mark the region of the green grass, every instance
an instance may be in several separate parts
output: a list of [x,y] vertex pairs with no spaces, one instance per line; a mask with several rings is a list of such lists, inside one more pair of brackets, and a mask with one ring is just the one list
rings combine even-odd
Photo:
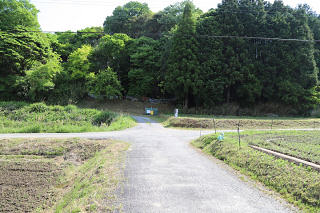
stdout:
[[320,142],[319,140],[320,136],[320,132],[316,131],[287,131],[283,132],[277,132],[261,133],[251,134],[243,136],[243,140],[250,144],[265,148],[285,154],[309,161],[320,165]]
[[57,133],[80,132],[95,132],[121,130],[132,127],[136,125],[135,121],[130,116],[94,109],[79,108],[73,105],[63,106],[48,106],[43,103],[28,104],[23,102],[0,102],[0,133],[38,133],[42,132],[47,133]]
[[[261,137],[270,133],[262,132],[246,131],[248,132],[242,132],[243,138],[242,136],[241,148],[238,147],[238,138],[236,133],[229,133],[225,134],[225,139],[222,143],[217,141],[217,135],[212,135],[204,136],[192,142],[194,146],[202,150],[206,153],[214,156],[219,159],[224,161],[234,168],[249,176],[253,179],[261,182],[268,187],[278,192],[288,201],[294,204],[302,209],[306,212],[320,212],[320,173],[310,168],[296,165],[285,160],[279,159],[261,152],[252,149],[247,145],[256,139],[256,137]],[[307,134],[308,135],[313,133],[307,132],[300,133],[294,132],[288,132],[282,136],[302,135]],[[277,132],[275,135],[282,134]],[[288,141],[292,138],[288,137]]]
[[267,117],[252,117],[220,116],[207,116],[185,115],[181,115],[177,118],[167,115],[160,115],[153,118],[161,123],[166,127],[169,127],[185,129],[197,129],[201,128],[208,129],[213,129],[214,125],[213,118],[215,119],[215,125],[216,129],[237,129],[239,123],[240,125],[240,129],[244,130],[257,129],[286,129],[295,128],[299,129],[308,128],[320,128],[320,118],[301,118],[279,117],[273,117],[275,118]]
[[58,185],[62,190],[68,189],[52,209],[55,212],[97,212],[95,211],[104,212],[113,212],[121,209],[121,204],[115,202],[117,198],[116,192],[120,182],[123,178],[120,171],[124,158],[123,152],[128,149],[128,144],[120,142],[114,141],[108,144],[108,148],[96,153],[95,156],[87,161],[79,167],[70,167],[65,171],[65,175],[60,177]]

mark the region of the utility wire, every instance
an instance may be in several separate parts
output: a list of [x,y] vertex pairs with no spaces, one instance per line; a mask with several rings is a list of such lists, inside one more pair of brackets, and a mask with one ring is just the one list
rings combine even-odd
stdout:
[[263,37],[245,36],[240,36],[222,35],[223,36],[217,35],[198,35],[198,37],[202,37],[217,38],[231,38],[248,39],[265,40],[283,41],[288,41],[305,42],[320,42],[320,40],[315,40],[297,39],[288,39],[284,38],[270,37]]
[[[313,40],[289,38],[266,37],[246,36],[242,36],[224,35],[197,35],[197,37],[217,38],[230,38],[245,39],[249,40],[253,39],[258,40],[280,41],[284,41],[288,42],[292,41],[297,42],[311,42],[311,43],[315,42],[319,43],[320,41],[320,40]],[[76,31],[78,32],[72,31],[66,31],[62,32],[56,31],[25,31],[13,30],[11,31],[0,31],[0,33],[9,33],[13,34],[30,33],[52,33],[71,34],[108,34],[104,32],[84,32]],[[158,34],[153,34],[156,35],[160,35]]]
[[[111,2],[98,1],[78,0],[66,0],[62,1],[50,0],[40,1],[34,0],[36,1],[32,1],[32,3],[37,4],[52,4],[56,5],[63,4],[82,5],[101,6],[114,6],[115,4]],[[265,12],[265,14],[277,14],[281,15],[285,14],[282,12],[291,12],[287,10],[289,9],[284,8],[284,11],[278,12],[268,11],[258,11],[242,8],[241,7],[238,9],[221,9],[217,8],[213,9],[217,12],[230,13],[238,14],[236,13],[247,13],[252,14],[252,15],[261,13],[262,14]]]
[[[37,5],[41,5],[39,4],[46,5],[46,4],[49,5],[69,5],[75,6],[82,5],[99,6],[112,6],[117,7],[115,6],[119,3],[110,2],[96,1],[74,1],[70,0],[62,1],[54,1],[46,0],[44,1],[31,1],[32,4]],[[161,5],[161,3],[159,3],[156,5]]]

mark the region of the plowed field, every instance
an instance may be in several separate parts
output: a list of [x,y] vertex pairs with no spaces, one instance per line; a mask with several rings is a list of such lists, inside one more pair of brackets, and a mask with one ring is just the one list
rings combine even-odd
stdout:
[[79,166],[94,155],[98,151],[106,147],[108,143],[104,141],[94,141],[74,139],[66,140],[43,139],[41,140],[0,140],[0,212],[30,212],[36,209],[45,209],[52,205],[57,199],[54,187],[56,185],[58,177],[62,175],[64,169],[71,165]]

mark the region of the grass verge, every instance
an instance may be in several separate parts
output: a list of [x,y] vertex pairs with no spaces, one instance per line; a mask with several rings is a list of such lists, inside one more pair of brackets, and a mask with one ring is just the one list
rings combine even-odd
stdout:
[[63,106],[47,106],[46,104],[42,103],[29,104],[21,102],[0,102],[0,133],[57,133],[80,132],[95,132],[121,130],[132,127],[136,125],[136,122],[129,116],[112,112],[93,109],[86,109],[79,108],[73,105]]
[[[287,200],[307,212],[320,212],[320,173],[310,168],[296,165],[285,160],[279,159],[261,152],[251,149],[245,139],[242,141],[240,150],[238,144],[237,135],[233,133],[229,133],[225,135],[225,139],[223,142],[219,142],[216,135],[212,135],[204,136],[192,142],[192,145],[202,150],[206,153],[214,156],[219,159],[224,161],[232,167],[251,177],[253,179],[261,182],[268,187],[278,192]],[[250,132],[243,132],[244,135],[257,134]]]
[[111,212],[122,207],[117,201],[116,197],[119,184],[122,178],[121,168],[124,162],[124,152],[128,149],[128,144],[119,141],[101,140],[67,139],[63,140],[47,139],[28,140],[22,139],[6,140],[0,140],[0,170],[2,175],[0,177],[1,188],[0,201],[0,212]]
[[65,175],[60,178],[58,186],[63,192],[67,187],[67,191],[53,208],[54,212],[110,212],[119,211],[121,208],[121,204],[116,202],[117,197],[116,192],[120,182],[123,178],[120,171],[121,164],[124,160],[122,152],[128,148],[127,144],[114,141],[108,144],[108,148],[96,153],[93,158],[90,159],[79,167],[72,167],[65,171]]

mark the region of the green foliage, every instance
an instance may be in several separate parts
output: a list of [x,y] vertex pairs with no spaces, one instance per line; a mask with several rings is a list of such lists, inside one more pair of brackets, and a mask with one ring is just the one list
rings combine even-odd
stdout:
[[28,87],[27,95],[34,101],[46,98],[49,96],[49,91],[54,89],[55,85],[54,81],[55,81],[57,75],[61,72],[62,68],[60,64],[60,60],[56,55],[52,55],[45,64],[41,64],[35,63],[35,64],[30,70],[26,71],[26,76],[24,77],[22,82],[26,82],[26,83]]
[[41,80],[48,82],[41,82],[44,84],[53,80],[55,74],[53,73],[60,71],[55,66],[57,56],[51,53],[48,39],[44,34],[26,33],[14,34],[16,33],[0,33],[0,43],[0,56],[3,60],[0,61],[0,84],[4,85],[2,90],[0,86],[0,96],[4,98],[9,97],[13,93],[18,93],[18,96],[24,98],[28,93],[29,88],[27,83],[28,79],[25,75],[29,76],[31,80],[36,81],[38,85],[33,85],[33,89],[38,90],[44,90],[44,88],[40,88]]
[[99,126],[103,124],[105,124],[109,126],[112,122],[117,116],[115,113],[106,111],[104,111],[95,116],[92,122],[93,125],[95,125]]
[[128,74],[130,66],[129,56],[127,52],[127,46],[132,39],[125,34],[116,34],[112,35],[106,35],[102,37],[98,45],[94,49],[91,56],[90,55],[90,60],[92,64],[91,71],[96,73],[100,70],[104,70],[110,67],[115,72],[116,72],[124,90],[127,91],[128,87]]
[[57,74],[54,82],[55,86],[54,90],[51,91],[48,101],[52,103],[59,103],[64,104],[77,103],[81,99],[87,95],[88,90],[86,86],[87,79],[89,75],[90,71],[91,63],[88,57],[92,52],[92,47],[88,45],[84,45],[73,52],[69,57],[68,61],[62,65],[65,68],[58,73]]
[[121,116],[118,114],[112,112],[102,111],[94,109],[79,108],[73,105],[69,105],[64,107],[55,105],[51,106],[41,103],[27,104],[23,102],[0,102],[0,133],[17,133],[24,132],[22,133],[41,132],[79,132],[102,131],[108,131],[119,130],[131,127],[135,125],[135,121],[131,118],[127,116]]
[[146,96],[151,96],[155,94],[152,92],[154,87],[154,77],[142,69],[131,69],[129,73],[128,72],[129,84],[129,88],[128,95],[131,96],[137,97]]
[[30,105],[26,108],[26,112],[27,111],[31,113],[35,112],[36,113],[42,113],[48,110],[49,109],[47,105],[44,103],[35,103]]
[[[175,98],[180,106],[195,108],[204,107],[206,111],[218,106],[233,104],[245,108],[263,104],[276,103],[292,110],[287,114],[299,114],[308,115],[320,102],[320,96],[317,90],[320,64],[320,44],[309,42],[251,39],[245,39],[240,37],[295,38],[305,40],[320,39],[320,17],[306,5],[302,5],[294,9],[284,5],[281,1],[266,4],[263,0],[243,1],[222,1],[217,8],[204,13],[188,0],[171,5],[154,15],[146,4],[133,1],[114,9],[112,16],[107,17],[103,27],[90,27],[76,32],[49,34],[21,32],[17,31],[39,30],[36,8],[27,0],[1,0],[0,5],[0,88],[0,99],[44,100],[54,103],[75,103],[87,96],[89,88],[92,93],[98,96],[107,97],[124,95]],[[109,67],[116,73],[118,79],[104,71]],[[214,36],[235,36],[232,38],[209,37]],[[92,86],[99,81],[99,89]],[[103,37],[102,30],[110,34]],[[97,80],[101,77],[108,80]],[[113,85],[106,89],[106,85]]]
[[107,69],[99,72],[98,74],[90,73],[90,76],[87,78],[89,79],[87,84],[89,92],[97,96],[102,99],[109,99],[120,98],[122,95],[121,90],[122,92],[122,87],[116,73],[112,71],[112,70],[109,66]]
[[160,42],[147,37],[141,37],[137,39],[130,43],[128,50],[130,56],[131,68],[128,74],[129,82],[129,86],[128,95],[133,96],[149,96],[154,97],[160,95],[160,89],[158,86],[163,78],[160,71],[160,59],[161,55],[160,48]]
[[113,11],[113,15],[107,17],[104,23],[104,31],[109,34],[119,33],[123,33],[128,35],[131,37],[136,38],[142,35],[146,21],[150,18],[152,13],[146,3],[141,3],[136,1],[132,1],[127,3],[123,6],[119,6]]
[[37,17],[38,11],[28,0],[0,0],[0,31],[0,56],[0,98],[5,99],[12,99],[13,95],[20,93],[19,88],[14,87],[16,79],[25,74],[24,72],[32,67],[34,63],[40,62],[44,62],[46,57],[50,54],[50,45],[47,37],[41,33],[14,33],[16,31],[39,30],[39,25]]
[[91,69],[95,70],[93,71],[106,69],[109,65],[112,68],[119,68],[122,59],[125,52],[126,44],[130,39],[127,35],[121,34],[116,34],[114,35],[106,35],[102,37],[98,45],[93,51],[91,58],[90,58],[93,64],[93,68]]
[[188,3],[191,7],[192,13],[194,17],[195,18],[199,17],[202,13],[202,11],[194,5],[192,1],[188,0],[183,1],[175,3],[165,8],[159,12],[154,14],[147,22],[145,26],[145,30],[144,35],[150,37],[157,39],[161,38],[162,35],[167,33],[179,23],[182,19],[183,12],[186,5]]
[[28,105],[28,103],[24,102],[9,101],[7,102],[0,102],[0,111],[5,111],[3,110],[11,111],[16,110]]
[[35,30],[38,30],[40,26],[38,22],[37,15],[39,11],[37,10],[33,4],[31,4],[29,0],[0,0],[0,30],[16,30],[16,27],[22,27]]
[[186,4],[183,15],[183,20],[179,23],[178,28],[173,37],[172,46],[168,60],[168,70],[166,74],[165,80],[165,86],[167,90],[172,94],[184,101],[184,107],[187,108],[189,104],[190,97],[195,97],[199,92],[198,88],[200,88],[202,83],[199,73],[199,64],[197,56],[198,51],[198,44],[195,38],[195,21],[192,16],[191,8],[191,4]]
[[88,45],[84,45],[76,50],[70,55],[67,63],[66,64],[66,69],[69,73],[71,77],[71,80],[77,80],[84,81],[89,73],[90,66],[91,64],[88,58],[92,51],[92,47]]
[[65,62],[68,60],[69,55],[77,49],[82,47],[84,45],[89,45],[93,47],[97,46],[98,45],[100,38],[104,35],[99,33],[99,32],[103,32],[103,28],[101,27],[89,27],[84,29],[77,31],[77,33],[72,33],[69,31],[70,33],[56,33],[55,35],[58,42],[57,44],[55,41],[55,44],[53,48],[57,53],[61,55],[62,60]]
[[[312,40],[313,38],[309,26],[306,12],[302,7],[295,10],[283,5],[281,1],[265,4],[260,0],[253,1],[223,1],[216,10],[212,10],[200,17],[197,26],[198,40],[202,48],[200,52],[200,61],[204,86],[201,93],[201,101],[209,107],[222,102],[236,102],[249,107],[259,102],[277,102],[281,104],[294,106],[297,113],[308,114],[309,109],[313,107],[314,103],[310,89],[317,85],[318,71],[314,57],[314,45],[309,42],[290,42],[233,38],[223,39],[211,38],[203,35],[221,35],[265,37],[294,38]],[[236,12],[228,14],[230,10],[234,11],[246,9],[248,13]]]
[[5,33],[1,32],[0,35],[0,45],[1,51],[0,53],[2,58],[1,63],[1,74],[13,74],[20,73],[25,70],[31,67],[34,61],[40,61],[48,55],[49,44],[46,38],[43,34],[31,33]]

